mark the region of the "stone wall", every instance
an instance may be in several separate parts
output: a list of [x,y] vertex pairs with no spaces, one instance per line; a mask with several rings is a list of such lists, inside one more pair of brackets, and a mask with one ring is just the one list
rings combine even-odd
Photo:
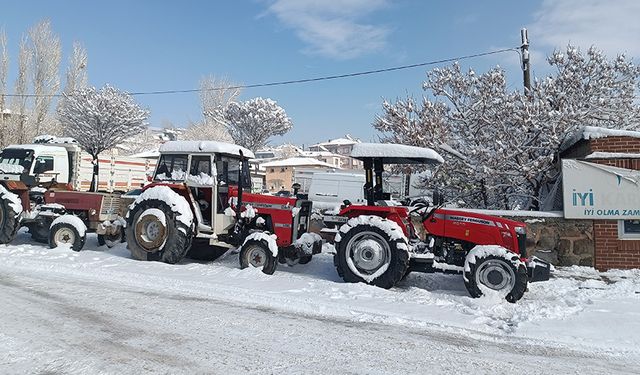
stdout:
[[594,266],[594,251],[595,247],[593,231],[593,220],[581,220],[565,219],[561,217],[507,217],[513,220],[525,222],[527,226],[527,251],[528,255],[534,255],[555,265],[564,266],[578,265],[585,266]]

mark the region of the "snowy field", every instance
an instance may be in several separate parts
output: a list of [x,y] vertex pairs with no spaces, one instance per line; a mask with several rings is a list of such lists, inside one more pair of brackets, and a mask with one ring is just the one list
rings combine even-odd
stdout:
[[281,264],[273,277],[253,269],[239,270],[237,255],[229,253],[212,263],[185,261],[177,265],[132,261],[124,245],[111,249],[98,246],[95,235],[90,235],[82,253],[61,248],[52,250],[31,241],[29,235],[22,232],[12,246],[0,245],[0,374],[44,373],[51,374],[195,373],[258,374],[288,373],[357,374],[450,373],[522,374],[559,373],[593,374],[636,373],[640,372],[640,270],[602,273],[583,267],[558,269],[551,281],[532,284],[522,300],[515,305],[491,296],[478,299],[469,298],[460,276],[412,274],[396,288],[385,290],[360,284],[346,284],[335,274],[330,245],[309,264],[290,267]]

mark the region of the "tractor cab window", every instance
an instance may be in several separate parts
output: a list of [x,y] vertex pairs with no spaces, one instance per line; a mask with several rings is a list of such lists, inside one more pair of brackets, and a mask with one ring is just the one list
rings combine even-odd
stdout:
[[219,184],[234,185],[238,186],[239,174],[242,168],[243,187],[250,187],[251,182],[248,170],[248,162],[246,161],[241,162],[239,158],[235,158],[227,156],[218,156],[216,162],[216,166],[218,181]]
[[184,181],[186,176],[188,161],[187,155],[163,155],[159,158],[154,180],[175,181]]
[[191,159],[191,164],[189,172],[188,181],[194,184],[198,185],[213,186],[214,182],[211,169],[211,157],[208,155],[194,155]]

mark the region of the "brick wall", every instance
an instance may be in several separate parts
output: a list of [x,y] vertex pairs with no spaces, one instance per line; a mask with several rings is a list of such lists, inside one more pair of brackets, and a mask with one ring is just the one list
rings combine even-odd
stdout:
[[589,141],[590,147],[591,152],[609,152],[632,153],[640,153],[640,138],[628,137],[607,137],[603,138],[593,139]]
[[595,258],[595,268],[602,271],[614,268],[623,269],[640,268],[640,241],[634,240],[618,240],[618,224],[616,220],[594,220]]
[[[640,240],[622,240],[618,239],[618,222],[615,220],[594,220],[594,229],[595,251],[594,261],[595,267],[599,270],[606,270],[616,268],[623,269],[636,268],[640,268]],[[590,149],[592,152],[640,153],[640,139],[629,137],[608,137],[590,140]],[[640,170],[640,159],[589,159],[590,162],[628,169]]]

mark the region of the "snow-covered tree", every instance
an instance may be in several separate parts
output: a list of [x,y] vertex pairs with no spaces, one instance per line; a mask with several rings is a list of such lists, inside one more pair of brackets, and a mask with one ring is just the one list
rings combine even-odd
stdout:
[[108,85],[99,90],[92,87],[78,89],[70,95],[65,95],[64,100],[58,111],[60,121],[65,127],[66,135],[75,138],[81,147],[92,156],[94,165],[94,174],[92,182],[92,191],[97,190],[98,183],[97,179],[98,173],[98,157],[100,153],[113,148],[127,139],[144,131],[147,126],[148,111],[141,108],[131,96]]
[[51,103],[53,96],[58,90],[60,85],[59,68],[61,57],[61,46],[60,39],[52,31],[49,20],[44,20],[32,27],[28,32],[30,49],[32,54],[33,74],[34,104],[32,120],[36,136],[47,133],[51,134],[58,133],[59,130],[48,116]]
[[275,101],[258,97],[244,102],[239,103],[233,102],[229,104],[225,112],[225,118],[227,122],[227,127],[235,143],[241,145],[250,149],[255,150],[266,145],[270,137],[277,135],[282,135],[289,131],[293,125],[291,120],[287,115],[284,109],[277,105]]
[[27,127],[27,121],[28,117],[27,110],[27,102],[28,78],[31,67],[31,55],[26,38],[22,38],[19,48],[18,63],[18,71],[16,79],[14,92],[16,96],[12,97],[11,108],[11,123],[13,138],[11,141],[20,144],[25,143],[32,139],[37,135],[32,127]]
[[69,66],[67,67],[66,78],[66,82],[64,92],[68,94],[80,88],[86,87],[88,83],[87,67],[88,61],[87,52],[80,42],[74,42],[72,54],[69,60]]
[[203,120],[190,123],[183,135],[183,139],[192,140],[209,140],[227,142],[233,142],[226,125],[225,112],[229,104],[235,101],[241,93],[241,89],[225,78],[217,78],[213,76],[209,76],[202,79],[200,83],[200,96],[203,118]]
[[0,148],[4,148],[8,144],[7,137],[9,130],[8,113],[6,113],[7,107],[6,98],[7,76],[9,60],[7,49],[7,41],[4,29],[0,29]]
[[422,88],[430,94],[419,103],[412,98],[383,103],[383,111],[374,122],[374,127],[382,133],[381,138],[386,141],[431,147],[442,153],[447,162],[436,170],[434,177],[429,183],[445,191],[449,198],[456,198],[471,207],[496,208],[537,208],[541,189],[556,178],[554,157],[561,142],[567,135],[583,124],[613,128],[637,129],[640,125],[638,107],[635,101],[635,90],[638,86],[639,70],[622,55],[609,62],[596,48],[591,48],[586,56],[570,45],[565,52],[556,51],[547,61],[558,69],[555,75],[536,81],[529,95],[507,90],[504,71],[497,67],[479,76],[472,70],[464,74],[457,64],[429,72]]

